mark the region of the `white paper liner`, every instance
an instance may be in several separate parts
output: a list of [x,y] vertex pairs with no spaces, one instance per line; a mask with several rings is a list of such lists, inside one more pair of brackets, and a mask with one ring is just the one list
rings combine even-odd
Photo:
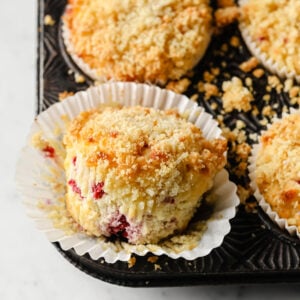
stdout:
[[[110,80],[116,81],[116,78],[108,78],[104,75],[99,75],[96,70],[90,67],[90,65],[85,62],[82,58],[77,55],[73,45],[70,40],[70,32],[67,26],[63,20],[61,28],[61,33],[63,38],[64,44],[69,55],[73,61],[81,70],[85,74],[98,83],[102,83],[106,82]],[[193,64],[193,67],[199,63],[203,57],[208,47],[211,40],[211,37],[213,33],[213,29],[212,28],[208,35],[203,37],[204,41],[204,45],[198,55]],[[164,85],[166,83],[157,81],[156,84]],[[66,11],[72,6],[70,5],[66,6]],[[152,82],[145,82],[148,83]]]
[[198,244],[193,250],[177,253],[172,250],[165,250],[157,246],[135,246],[127,244],[126,249],[118,251],[113,247],[108,247],[104,242],[81,233],[68,235],[62,230],[55,228],[47,213],[38,207],[41,200],[56,203],[60,197],[64,197],[63,192],[54,192],[50,183],[42,179],[46,176],[53,176],[53,166],[60,170],[55,176],[59,182],[65,183],[63,169],[56,166],[51,159],[45,158],[40,151],[32,147],[30,142],[34,134],[41,132],[46,139],[54,139],[61,140],[66,128],[61,116],[66,115],[71,120],[81,112],[97,107],[103,103],[117,102],[125,106],[133,106],[138,105],[160,109],[177,108],[180,113],[185,115],[189,121],[202,129],[204,136],[208,139],[214,139],[221,136],[221,130],[211,116],[195,103],[184,96],[157,87],[144,84],[126,83],[117,82],[103,84],[78,93],[59,103],[53,105],[37,117],[31,128],[27,144],[22,151],[16,170],[16,179],[17,185],[24,198],[24,202],[28,215],[35,221],[37,228],[45,233],[50,242],[58,242],[64,251],[73,248],[78,255],[89,254],[92,259],[96,260],[102,257],[110,264],[118,260],[128,261],[132,253],[144,255],[148,252],[158,255],[166,254],[173,259],[181,257],[190,260],[209,254],[213,249],[221,245],[225,236],[230,230],[229,220],[234,217],[239,200],[236,194],[236,185],[229,181],[227,170],[223,170],[217,174],[210,194],[214,200],[212,215],[206,224],[207,228]]
[[[280,77],[283,78],[287,78],[296,79],[297,82],[300,83],[300,75],[299,75],[294,71],[288,70],[288,68],[284,66],[282,67],[274,60],[272,58],[268,57],[266,53],[262,52],[255,41],[251,38],[251,35],[246,24],[244,24],[240,19],[239,24],[239,28],[244,41],[252,55],[256,57],[260,62],[263,66],[271,72],[276,74]],[[241,6],[245,5],[248,1],[249,0],[239,0],[238,2],[239,6]]]
[[[248,161],[249,163],[248,167],[249,175],[250,181],[251,179],[250,185],[254,191],[254,195],[260,206],[263,210],[270,218],[272,220],[282,229],[286,229],[289,234],[298,236],[300,239],[300,232],[296,226],[292,226],[288,224],[286,219],[280,218],[276,211],[273,211],[270,205],[264,198],[260,192],[258,187],[256,183],[256,176],[255,172],[256,168],[256,163],[257,155],[261,148],[261,143],[256,143],[258,144],[253,145]],[[291,108],[289,113],[283,113],[282,118],[290,114],[300,114],[300,110],[298,110]],[[270,124],[268,124],[267,129],[271,127],[271,125],[282,120],[278,118],[274,118]],[[262,135],[265,131],[261,132],[261,136]]]

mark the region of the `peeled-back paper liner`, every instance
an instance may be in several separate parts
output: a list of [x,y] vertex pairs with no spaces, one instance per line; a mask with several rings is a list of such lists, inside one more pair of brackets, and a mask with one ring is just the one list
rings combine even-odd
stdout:
[[[256,166],[256,160],[258,153],[261,148],[261,143],[253,145],[249,159],[249,163],[248,167],[249,173],[249,177],[251,181],[250,184],[254,191],[254,195],[260,206],[264,211],[270,218],[272,220],[282,229],[286,229],[290,235],[297,235],[300,239],[300,233],[296,226],[292,226],[288,224],[286,219],[280,218],[277,212],[273,211],[270,205],[264,198],[260,192],[258,187],[256,183],[256,172],[255,174]],[[271,127],[274,123],[282,121],[278,118],[274,118],[270,124],[268,124],[267,129]],[[300,110],[296,110],[292,108],[290,110],[290,114],[300,114]],[[288,115],[288,113],[283,113],[282,118]],[[262,135],[265,131],[260,134]]]
[[[271,58],[267,56],[267,54],[261,51],[257,44],[251,37],[251,35],[248,28],[246,24],[244,24],[240,19],[239,24],[239,28],[244,41],[252,55],[256,57],[260,62],[263,66],[271,72],[277,74],[279,77],[283,78],[287,78],[296,79],[296,81],[300,83],[300,75],[297,75],[296,71],[291,71],[286,68],[288,67],[282,66],[284,67],[280,66],[279,65],[276,61]],[[238,2],[239,6],[242,6],[246,4],[249,0],[239,0]]]
[[61,142],[66,126],[62,116],[66,116],[71,120],[81,112],[95,108],[104,103],[119,103],[125,106],[132,106],[139,105],[163,110],[175,108],[191,122],[202,129],[204,136],[208,139],[213,139],[221,137],[221,131],[214,119],[194,102],[184,96],[153,86],[142,84],[116,82],[103,84],[78,93],[59,103],[53,105],[37,117],[31,128],[28,141],[21,154],[17,167],[16,177],[17,185],[24,197],[24,202],[28,215],[34,219],[38,228],[45,233],[50,242],[58,242],[63,250],[74,249],[79,256],[88,253],[94,261],[101,257],[110,263],[120,260],[127,261],[133,253],[141,255],[151,252],[156,255],[165,254],[174,259],[181,257],[190,260],[209,254],[215,248],[220,246],[225,236],[230,230],[230,219],[234,218],[239,200],[236,194],[236,185],[229,181],[227,170],[221,170],[215,178],[213,187],[209,193],[213,201],[213,212],[206,224],[206,229],[196,247],[188,251],[176,252],[171,249],[163,249],[157,245],[142,245],[136,246],[123,242],[123,248],[117,250],[113,243],[108,244],[104,239],[90,237],[83,233],[76,233],[68,234],[63,230],[55,228],[51,218],[43,209],[39,208],[40,200],[54,204],[64,197],[64,189],[54,190],[52,184],[42,178],[54,178],[57,182],[65,186],[64,170],[61,162],[45,158],[40,151],[31,146],[32,136],[41,132],[46,141],[55,139],[63,148]]
[[[90,65],[85,62],[82,58],[77,55],[73,45],[72,44],[70,40],[70,32],[67,26],[63,20],[61,28],[61,33],[65,47],[69,55],[73,61],[85,75],[89,76],[91,79],[97,82],[102,83],[106,82],[111,79],[103,75],[99,75],[96,70],[90,67]],[[195,60],[193,65],[196,66],[200,61],[203,57],[211,40],[211,37],[213,33],[213,29],[207,36],[203,36],[203,39],[205,39],[205,45],[202,50],[203,51],[199,51],[197,59]],[[66,8],[65,12],[66,11],[71,7],[70,3]],[[159,84],[163,84],[164,83],[158,82],[155,83]],[[116,78],[112,78],[113,81]]]

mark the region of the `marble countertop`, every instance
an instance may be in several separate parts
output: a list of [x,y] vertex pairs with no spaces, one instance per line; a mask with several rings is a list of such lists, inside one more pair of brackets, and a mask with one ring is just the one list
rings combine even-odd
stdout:
[[45,236],[37,231],[29,218],[25,216],[20,197],[16,191],[14,180],[15,167],[19,151],[23,145],[31,123],[34,117],[36,94],[35,79],[36,57],[36,22],[37,0],[15,1],[2,1],[0,5],[0,35],[1,39],[0,54],[0,130],[1,134],[0,177],[1,212],[0,225],[2,232],[0,251],[0,299],[6,300],[11,299],[33,300],[38,299],[103,299],[107,300],[168,299],[230,299],[265,299],[271,296],[273,300],[280,299],[299,299],[300,285],[260,285],[238,286],[207,286],[164,288],[143,288],[135,289],[116,286],[102,282],[91,277],[76,269],[62,257],[48,241]]

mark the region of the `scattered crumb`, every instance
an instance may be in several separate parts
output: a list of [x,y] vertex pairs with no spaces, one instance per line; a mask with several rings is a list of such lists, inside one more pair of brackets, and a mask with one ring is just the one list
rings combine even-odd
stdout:
[[257,203],[255,202],[246,202],[245,205],[245,211],[248,213],[257,213]]
[[158,264],[154,264],[154,270],[156,271],[161,269],[161,266]]
[[136,263],[136,257],[133,256],[132,255],[128,261],[128,268],[132,268]]
[[213,96],[218,96],[219,94],[219,90],[217,86],[213,84],[209,83],[207,83],[199,82],[197,86],[198,86],[198,91],[200,92],[204,92],[204,99],[207,100],[211,98]]
[[252,74],[257,78],[261,78],[265,73],[265,71],[263,69],[259,68],[258,68],[254,70]]
[[300,105],[300,97],[295,97],[291,99],[291,103],[292,105],[296,105],[296,104]]
[[184,78],[177,81],[171,81],[167,84],[166,89],[170,90],[176,93],[181,94],[185,92],[190,85],[191,84],[191,80],[187,78]]
[[254,100],[252,93],[245,87],[244,87],[242,82],[238,77],[234,77],[230,80],[232,81],[227,81],[223,82],[222,88],[224,92],[223,97],[222,95],[223,107],[225,111],[226,112],[230,112],[234,110],[235,109],[239,111],[243,111],[248,112],[251,108],[250,102]]
[[233,47],[239,47],[240,45],[240,39],[236,36],[232,36],[230,40],[230,45]]
[[199,97],[199,95],[198,94],[194,94],[190,97],[190,101],[191,100],[195,102],[197,102],[197,101]]
[[252,108],[251,113],[253,116],[257,116],[259,113],[259,111],[257,107],[255,106],[253,107]]
[[237,120],[236,123],[236,128],[239,129],[245,128],[246,126],[245,122],[241,120]]
[[256,68],[259,63],[259,62],[256,57],[251,57],[251,58],[244,62],[239,65],[239,68],[243,71],[247,73],[251,71]]
[[229,6],[231,7],[226,7],[217,9],[215,13],[215,18],[216,26],[219,27],[223,27],[228,25],[234,22],[235,21],[237,21],[240,15],[240,11],[238,7],[234,6]]
[[282,83],[281,83],[279,78],[277,76],[273,75],[272,76],[268,76],[268,85],[272,88],[270,89],[275,88],[277,93],[280,93],[282,91],[283,87]]
[[217,103],[213,102],[213,104],[212,102],[210,106],[211,108],[211,109],[215,110],[215,109],[219,108],[218,107]]
[[269,102],[271,98],[270,94],[266,94],[262,97],[263,101],[268,102]]
[[84,83],[86,81],[84,76],[77,73],[75,73],[74,76],[75,82],[78,83]]
[[262,126],[266,126],[268,124],[268,120],[265,118],[259,121],[259,122]]
[[249,133],[249,138],[254,142],[256,142],[258,139],[258,134],[256,133],[251,133],[250,135]]
[[286,79],[284,82],[284,92],[289,92],[290,90],[293,86],[293,80],[289,78],[290,79]]
[[64,92],[62,92],[58,94],[58,98],[61,102],[62,101],[68,97],[74,95],[74,92],[62,91]]
[[223,45],[222,43],[221,50],[223,52],[227,52],[229,50],[228,45],[229,44],[224,43]]
[[245,80],[245,85],[249,87],[252,87],[253,81],[252,83],[252,78],[248,77],[246,77]]
[[222,61],[221,64],[222,68],[226,68],[227,66],[227,62],[226,61]]
[[149,257],[148,257],[147,261],[151,263],[156,263],[158,259],[158,256],[151,256]]
[[263,116],[270,117],[272,117],[274,114],[275,113],[270,105],[268,105],[264,107],[262,111]]
[[48,14],[44,16],[44,25],[49,26],[53,26],[55,24],[55,20],[53,19],[51,15]]
[[207,71],[206,70],[203,74],[203,78],[205,82],[210,83],[215,79],[215,75]]

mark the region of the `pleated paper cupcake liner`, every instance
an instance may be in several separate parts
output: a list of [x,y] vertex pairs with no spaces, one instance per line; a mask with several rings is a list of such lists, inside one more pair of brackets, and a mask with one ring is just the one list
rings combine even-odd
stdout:
[[[58,242],[63,250],[74,249],[78,255],[89,254],[92,259],[104,258],[107,262],[126,261],[130,258],[131,254],[144,255],[149,252],[158,255],[165,254],[172,258],[177,258],[181,257],[190,260],[207,255],[215,248],[221,245],[224,238],[230,231],[230,221],[235,215],[239,200],[236,194],[236,186],[229,179],[227,171],[223,169],[215,178],[213,187],[209,192],[209,198],[213,207],[211,217],[193,232],[201,231],[192,250],[186,249],[183,244],[181,249],[171,246],[179,241],[175,240],[181,235],[172,238],[164,243],[156,245],[133,245],[120,241],[111,242],[105,238],[98,238],[87,235],[79,226],[74,229],[74,225],[66,215],[64,198],[66,190],[66,182],[63,165],[63,150],[62,139],[66,129],[66,120],[71,120],[81,112],[93,109],[105,104],[118,103],[124,106],[134,106],[138,105],[163,110],[175,108],[191,122],[201,129],[206,139],[213,139],[221,137],[221,130],[211,116],[195,103],[184,96],[153,86],[142,84],[114,82],[115,83],[105,83],[76,94],[61,102],[53,105],[37,117],[31,128],[27,143],[21,153],[17,166],[16,177],[17,185],[23,196],[26,210],[30,218],[34,220],[38,229],[45,233],[50,242]],[[35,135],[41,135],[44,140],[50,141],[62,155],[55,160],[45,157],[41,151],[33,146],[31,142]]]

